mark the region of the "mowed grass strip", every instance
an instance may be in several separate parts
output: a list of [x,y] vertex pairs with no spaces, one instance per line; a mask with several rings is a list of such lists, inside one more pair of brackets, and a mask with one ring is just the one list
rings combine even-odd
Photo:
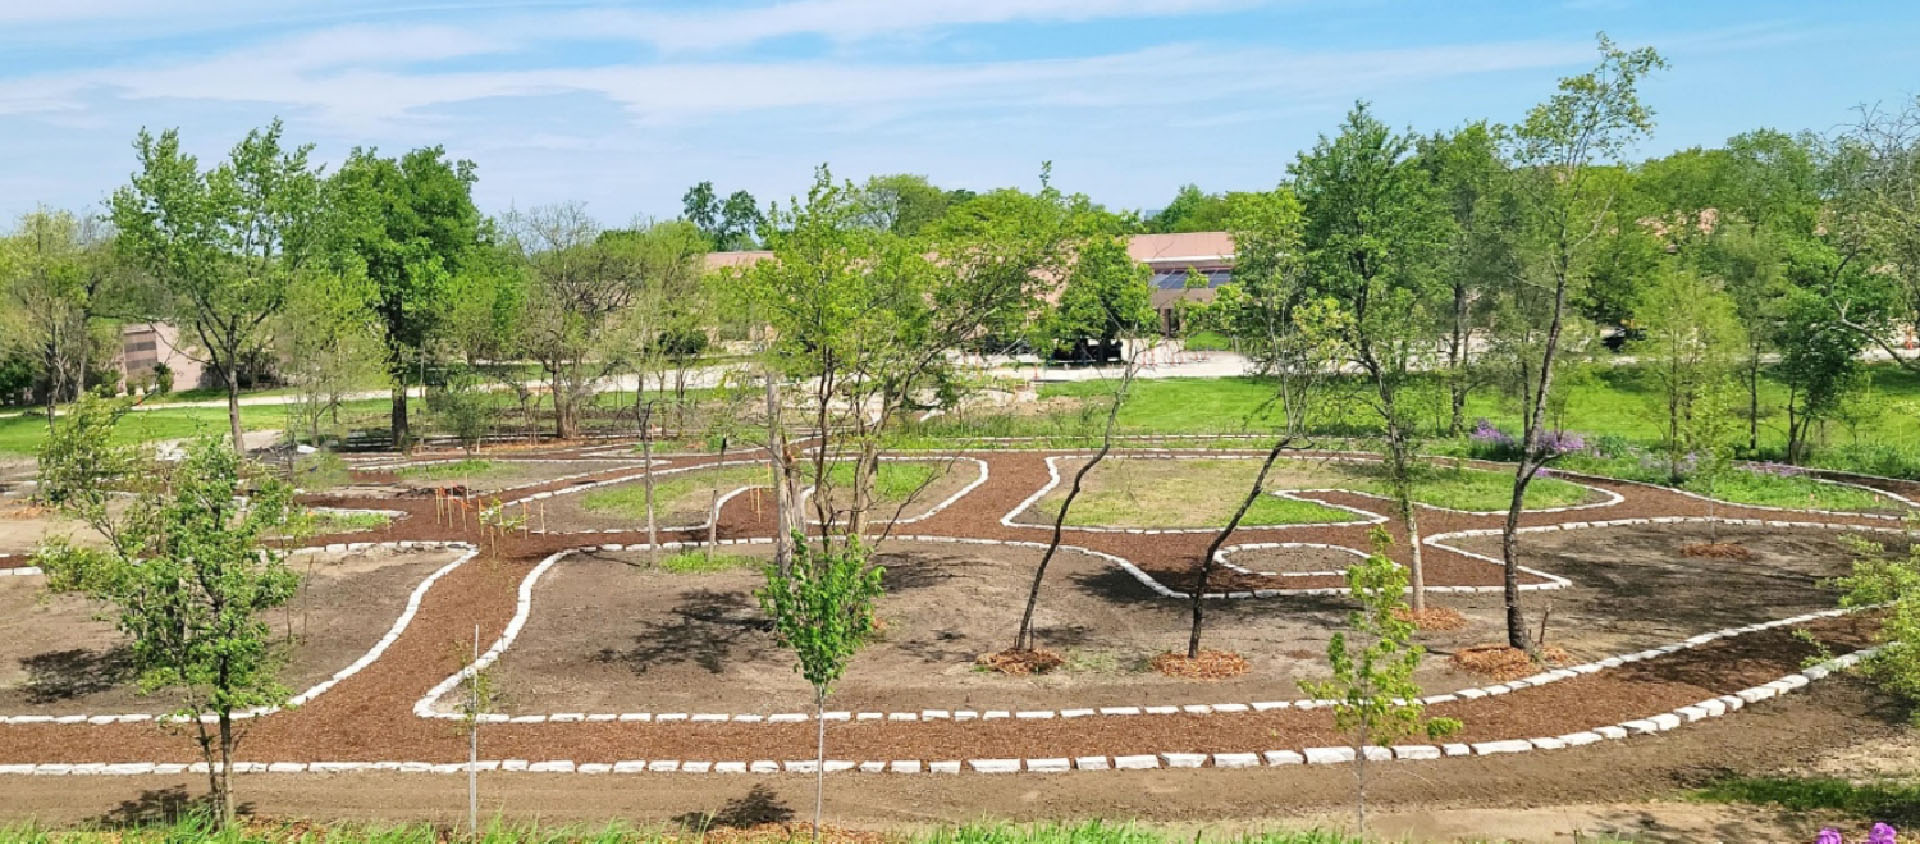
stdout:
[[[1210,458],[1109,458],[1092,472],[1067,519],[1069,525],[1087,527],[1223,527],[1258,473],[1259,461]],[[1338,489],[1382,495],[1390,491],[1379,464],[1291,459],[1278,462],[1266,481],[1269,494],[1258,498],[1241,524],[1259,526],[1345,522],[1357,518],[1354,513],[1314,502],[1297,500],[1270,494],[1279,489]],[[1496,510],[1504,508],[1511,496],[1511,476],[1499,471],[1426,464],[1418,467],[1413,497],[1419,504],[1465,510]],[[1531,510],[1585,503],[1593,493],[1579,485],[1555,478],[1537,478],[1530,486],[1525,502]],[[1063,482],[1032,508],[1044,521],[1055,519],[1078,461],[1062,461]]]

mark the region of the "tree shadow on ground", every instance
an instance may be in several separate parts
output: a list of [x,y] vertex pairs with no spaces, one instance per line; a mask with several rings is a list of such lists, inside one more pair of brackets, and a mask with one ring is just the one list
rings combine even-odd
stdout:
[[692,832],[701,833],[714,829],[742,829],[768,824],[783,824],[793,820],[796,813],[765,784],[755,784],[743,796],[730,800],[715,812],[690,812],[672,818],[673,822]]
[[[115,808],[95,818],[94,824],[104,828],[122,829],[172,825],[184,818],[196,816],[211,816],[218,810],[210,794],[193,795],[183,784],[164,788],[142,790],[138,797],[123,801]],[[253,806],[249,802],[236,805],[236,814],[244,816],[253,814]]]
[[36,704],[54,703],[105,691],[133,681],[135,673],[131,651],[122,645],[102,650],[79,648],[47,652],[20,659],[20,664],[28,676],[22,687],[29,702]]
[[625,664],[637,674],[643,674],[652,667],[692,662],[712,673],[723,673],[736,650],[758,651],[774,647],[771,622],[761,615],[757,605],[743,592],[699,589],[685,592],[670,621],[647,624],[642,632],[633,637],[634,647],[627,649],[604,648],[595,655],[595,662]]

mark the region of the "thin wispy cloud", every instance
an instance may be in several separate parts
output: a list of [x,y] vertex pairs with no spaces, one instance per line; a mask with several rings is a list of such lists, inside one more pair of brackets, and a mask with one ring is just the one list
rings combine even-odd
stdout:
[[[360,143],[392,148],[433,143],[495,155],[482,163],[482,192],[520,203],[580,197],[618,204],[611,216],[662,210],[692,175],[755,190],[788,190],[820,160],[926,172],[954,185],[1028,175],[1047,157],[1113,202],[1143,204],[1178,182],[1263,184],[1357,97],[1376,100],[1394,121],[1436,128],[1475,118],[1511,119],[1562,75],[1590,64],[1603,9],[1540,10],[1553,25],[1511,26],[1484,9],[1475,22],[1436,9],[1299,0],[804,0],[624,4],[567,0],[423,0],[413,3],[205,0],[73,0],[66,3],[0,3],[0,124],[16,154],[0,163],[0,213],[24,204],[99,196],[126,174],[125,143],[139,127],[174,127],[214,154],[247,127],[285,116],[291,135],[320,141],[323,155]],[[1858,42],[1859,33],[1752,14],[1739,18],[1691,8],[1613,32],[1624,44],[1655,43],[1685,66],[1689,56],[1752,63],[1758,80],[1793,56],[1838,74],[1809,42]],[[1716,77],[1675,89],[1710,109],[1735,99]],[[1656,100],[1664,119],[1698,120],[1703,111]],[[46,195],[49,173],[71,173],[69,195]],[[1473,9],[1507,0],[1468,0]]]

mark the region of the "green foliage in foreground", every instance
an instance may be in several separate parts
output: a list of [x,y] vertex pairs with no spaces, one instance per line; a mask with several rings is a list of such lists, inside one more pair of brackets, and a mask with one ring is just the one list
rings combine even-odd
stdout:
[[[449,839],[449,829],[427,824],[390,825],[354,824],[319,826],[308,824],[257,824],[222,833],[201,817],[188,817],[166,826],[157,825],[107,829],[55,830],[32,825],[0,827],[0,844],[174,844],[178,842],[207,842],[211,844],[440,844]],[[1197,839],[1189,832],[1096,821],[1078,824],[976,824],[901,835],[894,839],[903,844],[1189,844]],[[553,826],[494,821],[476,838],[457,837],[481,844],[698,844],[699,831],[676,828],[640,828],[625,824]],[[1208,844],[1362,844],[1362,839],[1325,831],[1274,831],[1235,836],[1206,836]],[[806,829],[797,828],[791,841],[806,840]],[[759,840],[776,844],[784,839],[771,836]]]

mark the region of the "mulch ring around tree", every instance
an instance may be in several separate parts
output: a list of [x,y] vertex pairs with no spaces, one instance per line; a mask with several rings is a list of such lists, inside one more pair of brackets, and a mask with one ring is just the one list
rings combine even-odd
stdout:
[[1213,650],[1202,650],[1194,657],[1168,652],[1154,657],[1150,662],[1153,668],[1169,676],[1197,680],[1221,680],[1240,676],[1246,673],[1249,667],[1246,658],[1236,653]]
[[1055,651],[1046,649],[1019,649],[1015,648],[980,656],[975,661],[976,666],[1003,674],[1018,675],[1044,674],[1065,664],[1065,657]]

